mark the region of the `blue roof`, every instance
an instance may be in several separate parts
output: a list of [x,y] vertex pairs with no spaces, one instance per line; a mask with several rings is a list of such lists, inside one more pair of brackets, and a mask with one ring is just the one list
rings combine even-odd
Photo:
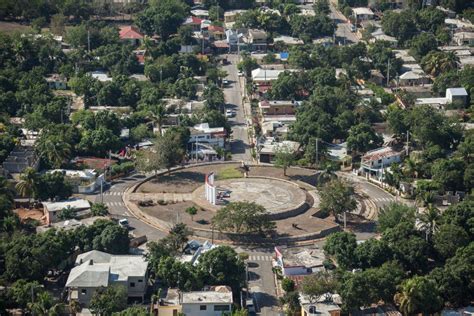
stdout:
[[289,55],[289,52],[281,52],[280,54],[280,58],[283,59],[288,59]]

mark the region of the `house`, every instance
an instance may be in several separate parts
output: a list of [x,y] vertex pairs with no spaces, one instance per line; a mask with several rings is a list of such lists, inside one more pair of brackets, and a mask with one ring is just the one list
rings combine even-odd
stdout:
[[316,45],[321,45],[324,47],[329,47],[334,46],[334,38],[332,37],[323,37],[321,38],[314,39],[313,38],[312,43]]
[[71,270],[66,283],[66,287],[69,301],[76,301],[86,306],[88,305],[93,295],[98,289],[112,285],[125,286],[129,298],[139,298],[143,300],[147,288],[148,270],[148,262],[144,256],[132,255],[114,255],[95,250],[81,254],[76,258],[75,267]]
[[84,199],[72,198],[67,200],[56,202],[42,202],[43,210],[47,223],[50,224],[58,221],[59,219],[58,215],[63,209],[67,208],[71,208],[75,211],[76,215],[80,215],[89,212],[91,205],[89,201]]
[[419,69],[415,69],[409,70],[400,75],[398,79],[398,85],[401,86],[412,86],[429,84],[430,83],[430,79],[421,68]]
[[172,288],[168,288],[161,292],[161,296],[158,301],[158,304],[155,305],[154,308],[158,315],[163,316],[175,316],[182,312],[182,307],[180,304],[180,293],[178,289]]
[[208,10],[200,9],[195,9],[190,11],[190,13],[194,16],[201,19],[208,19],[209,17],[209,12]]
[[188,144],[206,144],[212,146],[216,146],[224,149],[226,134],[224,127],[217,127],[211,128],[208,123],[202,123],[196,125],[190,129],[190,136]]
[[200,316],[220,316],[224,313],[232,311],[233,295],[231,288],[227,286],[212,286],[209,291],[201,291],[185,292],[181,294],[180,304],[182,307],[182,312],[187,315]]
[[391,147],[382,147],[366,152],[361,158],[361,164],[360,168],[362,172],[369,173],[376,173],[383,172],[382,168],[383,169],[389,167],[393,163],[399,163],[401,160],[403,152],[396,151]]
[[248,48],[253,51],[265,51],[267,46],[267,34],[265,31],[256,29],[249,29],[246,34],[243,38],[243,42],[247,44]]
[[55,90],[66,90],[67,88],[67,78],[59,74],[52,74],[48,76],[45,79],[47,83],[49,88]]
[[224,24],[227,29],[231,29],[235,23],[236,19],[242,14],[248,10],[231,10],[229,11],[225,11],[224,14]]
[[458,29],[456,28],[463,29],[470,29],[474,28],[474,26],[471,22],[458,19],[454,18],[445,18],[444,23],[448,26],[453,29]]
[[305,303],[301,302],[301,316],[310,316],[314,315],[323,316],[340,316],[341,314],[341,309],[339,306],[332,302],[327,302]]
[[144,36],[139,30],[137,27],[130,25],[126,26],[124,26],[120,27],[119,33],[119,37],[122,42],[127,43],[133,46],[138,46],[142,44],[144,37]]
[[467,45],[474,45],[474,32],[470,31],[472,32],[462,31],[464,32],[458,32],[453,35],[452,39],[456,44],[460,46]]
[[270,163],[274,161],[276,153],[282,148],[286,148],[290,151],[296,153],[300,152],[300,143],[292,141],[287,141],[287,140],[279,142],[273,137],[269,137],[267,138],[261,138],[257,144],[257,149],[258,161],[264,163]]
[[465,88],[461,87],[459,88],[450,88],[446,89],[446,98],[448,99],[450,103],[453,103],[458,104],[464,106],[467,104],[468,94]]
[[446,89],[445,97],[425,98],[419,98],[415,101],[415,105],[419,106],[422,105],[428,105],[434,108],[439,110],[444,108],[447,104],[453,104],[464,107],[467,103],[468,99],[468,94],[466,90],[462,88],[450,88]]
[[300,39],[294,37],[288,36],[280,36],[273,39],[274,43],[276,43],[280,42],[286,45],[290,46],[299,45],[303,45],[304,43],[304,41]]
[[325,260],[325,256],[323,250],[318,248],[283,248],[275,247],[276,262],[277,266],[281,268],[282,274],[285,276],[296,276],[312,274],[323,269],[323,261]]
[[394,37],[388,35],[383,32],[381,28],[379,29],[378,29],[374,32],[371,33],[372,38],[368,41],[371,43],[375,43],[377,41],[382,41],[390,43],[390,44],[392,47],[396,47],[398,44],[398,40]]
[[226,37],[226,35],[224,27],[213,25],[209,25],[207,28],[208,36],[212,38],[213,40],[220,41],[225,39]]
[[277,121],[266,121],[268,122],[263,122],[261,125],[261,133],[265,138],[269,137],[278,138],[285,138],[288,134],[289,128],[289,124],[284,124],[283,122]]
[[393,54],[394,53],[396,58],[398,58],[402,60],[404,65],[407,66],[407,65],[416,64],[417,61],[416,60],[413,56],[410,55],[409,50],[405,49],[406,50],[393,50]]
[[385,76],[377,69],[371,69],[370,72],[370,76],[368,80],[368,81],[380,86],[384,85],[385,81]]
[[277,80],[279,75],[284,72],[287,71],[294,71],[296,70],[286,69],[274,69],[259,68],[252,70],[251,74],[253,82],[258,86],[263,85],[271,85],[271,82]]
[[299,13],[297,13],[297,15],[308,16],[315,16],[316,14],[314,9],[308,8],[301,8]]
[[89,72],[89,75],[95,79],[96,79],[101,82],[108,82],[113,80],[112,78],[108,76],[108,74],[102,71],[92,71],[94,72]]
[[365,21],[370,20],[374,18],[374,14],[372,10],[370,8],[364,7],[360,7],[356,8],[352,8],[352,12],[357,24],[362,21]]
[[455,18],[456,16],[456,12],[450,9],[442,7],[443,6],[437,6],[436,9],[443,12],[445,16],[447,16],[449,18]]
[[191,17],[186,18],[186,20],[181,24],[185,26],[190,26],[192,30],[196,32],[201,31],[201,25],[204,20],[200,18],[193,16],[189,16]]
[[272,101],[267,100],[259,101],[259,108],[261,113],[263,117],[276,115],[279,116],[284,116],[288,115],[290,116],[294,116],[296,112],[296,108],[302,103],[293,100],[289,101],[280,101],[276,100]]
[[98,175],[97,172],[93,169],[75,170],[57,169],[47,171],[47,173],[53,173],[58,172],[63,174],[68,183],[72,185],[73,193],[89,194],[95,192],[99,188],[101,184],[104,180],[104,174]]
[[40,160],[39,159],[34,149],[34,147],[30,146],[19,146],[17,145],[9,154],[2,164],[3,169],[5,177],[11,177],[16,180],[19,180],[20,173],[23,173],[26,168],[32,168],[38,170]]

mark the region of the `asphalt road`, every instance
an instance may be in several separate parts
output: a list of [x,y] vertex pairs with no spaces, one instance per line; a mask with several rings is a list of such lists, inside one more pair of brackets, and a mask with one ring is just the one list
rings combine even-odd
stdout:
[[[357,35],[353,32],[351,30],[350,24],[347,20],[345,16],[337,9],[337,0],[330,0],[330,11],[329,16],[336,24],[336,33],[335,31],[336,38],[336,42],[342,44],[351,44],[359,42],[360,40]],[[302,8],[312,9],[312,5],[301,5]]]
[[236,116],[232,118],[229,118],[232,128],[231,151],[233,160],[240,161],[250,161],[251,157],[247,130],[246,119],[244,113],[242,101],[243,89],[240,84],[239,79],[237,66],[238,62],[238,57],[234,53],[229,55],[223,55],[222,57],[228,57],[229,64],[223,66],[223,68],[228,74],[225,79],[229,81],[229,84],[223,88],[226,104],[226,109],[234,109],[236,112]]
[[108,207],[112,218],[121,219],[125,218],[128,219],[130,227],[130,232],[135,236],[139,236],[146,235],[149,241],[161,239],[166,236],[166,233],[156,229],[139,220],[129,213],[122,200],[123,193],[126,189],[142,179],[145,178],[145,175],[135,174],[121,179],[115,180],[111,183],[110,187],[105,190],[104,189],[103,198],[100,193],[95,196],[95,202],[104,202]]

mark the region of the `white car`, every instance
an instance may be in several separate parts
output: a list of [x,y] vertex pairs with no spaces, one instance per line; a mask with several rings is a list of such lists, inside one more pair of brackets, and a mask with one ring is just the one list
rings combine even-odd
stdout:
[[230,110],[226,110],[225,116],[229,118],[237,116],[236,115],[236,111],[234,110],[228,109]]
[[129,223],[127,219],[125,217],[124,219],[120,219],[118,223],[119,223],[120,226],[124,228],[128,228],[129,227]]
[[227,80],[223,80],[222,82],[224,86],[226,86],[230,84],[231,83]]

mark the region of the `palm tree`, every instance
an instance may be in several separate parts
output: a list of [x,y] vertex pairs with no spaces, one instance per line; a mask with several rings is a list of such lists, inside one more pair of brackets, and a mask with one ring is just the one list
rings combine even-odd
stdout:
[[20,177],[20,181],[16,184],[16,189],[19,194],[23,197],[28,197],[28,201],[30,205],[31,201],[31,197],[35,197],[37,193],[37,184],[38,176],[37,171],[33,168],[29,167],[24,170]]
[[437,76],[440,74],[457,68],[458,58],[453,52],[432,52],[427,55],[423,58],[421,62],[423,67],[426,72],[433,76]]
[[420,203],[423,206],[427,206],[433,203],[435,199],[435,193],[431,191],[422,191],[416,195],[416,202]]
[[71,153],[71,144],[64,142],[61,138],[57,137],[48,137],[45,139],[39,141],[37,149],[39,156],[44,159],[48,161],[53,168],[60,168],[63,163],[68,159]]
[[337,178],[337,176],[335,172],[337,170],[335,166],[332,164],[326,164],[324,168],[321,170],[317,176],[317,179],[318,185],[323,185],[328,182]]
[[62,315],[65,305],[60,303],[54,304],[52,295],[48,292],[44,291],[37,294],[34,302],[28,303],[28,309],[36,315],[49,315],[51,316]]
[[418,174],[417,170],[417,166],[416,161],[410,158],[407,158],[404,162],[403,170],[407,177],[413,178],[417,178]]
[[149,119],[151,119],[152,123],[153,124],[158,128],[158,132],[161,137],[162,133],[162,124],[164,119],[167,115],[166,107],[162,104],[156,104],[158,105],[154,105],[149,108],[148,115]]
[[434,233],[437,231],[438,227],[438,223],[441,217],[441,214],[439,210],[431,204],[426,208],[426,209],[424,213],[423,213],[418,216],[418,220],[420,221],[420,228],[425,231],[427,241],[430,241]]

